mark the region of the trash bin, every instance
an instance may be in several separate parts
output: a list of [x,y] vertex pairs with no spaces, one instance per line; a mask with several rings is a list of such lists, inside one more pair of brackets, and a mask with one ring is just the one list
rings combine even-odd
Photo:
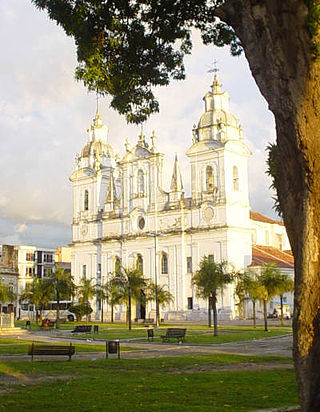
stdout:
[[30,320],[27,320],[26,323],[26,327],[29,331],[31,328],[31,324]]
[[94,325],[93,332],[94,334],[98,334],[99,332],[99,326],[98,325]]
[[147,328],[147,333],[148,341],[150,341],[150,339],[153,340],[154,334],[154,330],[153,328],[149,328],[148,330]]
[[112,340],[114,341],[109,340],[111,341],[106,341],[106,358],[108,358],[108,355],[111,354],[116,354],[118,355],[118,359],[120,359],[120,341],[118,340]]

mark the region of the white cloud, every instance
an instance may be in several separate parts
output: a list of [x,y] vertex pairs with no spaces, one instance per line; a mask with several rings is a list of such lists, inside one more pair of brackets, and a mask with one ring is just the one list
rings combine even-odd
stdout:
[[15,231],[18,233],[22,233],[26,231],[27,229],[27,225],[24,223],[20,224],[17,224],[15,227]]

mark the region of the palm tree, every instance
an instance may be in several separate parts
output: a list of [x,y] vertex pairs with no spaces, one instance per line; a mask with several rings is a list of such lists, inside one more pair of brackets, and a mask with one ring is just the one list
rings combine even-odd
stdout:
[[60,300],[70,299],[70,297],[74,295],[75,291],[75,286],[72,278],[70,273],[66,272],[63,268],[58,265],[55,265],[55,268],[44,280],[52,291],[53,300],[56,300],[57,304],[56,315],[56,328],[58,329],[60,326]]
[[197,295],[204,298],[208,298],[209,302],[208,306],[209,314],[209,328],[211,325],[211,320],[210,313],[212,304],[213,314],[214,332],[214,336],[218,336],[217,317],[217,310],[216,306],[218,289],[222,289],[224,286],[232,281],[234,277],[234,271],[230,271],[228,262],[224,261],[217,263],[212,260],[210,256],[204,256],[200,262],[199,268],[196,272],[193,278],[193,284],[197,286]]
[[159,316],[156,316],[156,324],[157,328],[159,325],[159,321],[160,307],[163,307],[168,304],[174,300],[174,296],[167,290],[165,285],[162,286],[154,284],[153,282],[150,282],[147,288],[147,300],[155,301],[156,303],[156,314]]
[[16,295],[8,285],[2,282],[1,277],[0,280],[0,313],[1,311],[1,304],[6,302],[10,302],[11,303],[15,301],[16,297]]
[[26,301],[31,304],[35,305],[36,313],[36,322],[42,321],[42,311],[44,307],[49,304],[50,300],[52,300],[53,296],[52,290],[49,286],[47,281],[44,279],[35,278],[33,282],[26,285],[25,289],[20,296],[20,302]]
[[117,282],[114,278],[111,278],[104,288],[106,292],[106,299],[111,308],[111,323],[115,322],[114,321],[114,306],[120,302],[121,298],[119,285]]
[[119,291],[119,302],[125,302],[127,306],[127,321],[130,331],[132,328],[131,309],[131,305],[132,299],[141,299],[141,291],[146,287],[146,283],[140,270],[136,268],[126,268],[123,266],[121,264],[115,273],[112,281],[113,281]]
[[280,317],[281,321],[281,325],[285,324],[284,323],[283,306],[283,295],[288,292],[293,292],[294,290],[294,282],[293,280],[289,278],[289,276],[285,274],[281,274],[280,277],[280,283],[278,287],[278,293],[280,297],[280,309],[281,313]]
[[79,298],[80,303],[85,304],[87,308],[86,321],[87,324],[89,321],[89,314],[90,300],[96,295],[97,291],[97,290],[96,286],[92,285],[92,279],[90,279],[82,278],[78,287],[77,285],[77,294]]
[[264,319],[265,331],[268,331],[267,318],[267,302],[271,300],[275,296],[277,295],[281,286],[281,276],[279,268],[275,263],[271,262],[263,265],[260,277],[259,278],[259,285],[261,286],[260,291],[260,299],[263,303],[264,315]]

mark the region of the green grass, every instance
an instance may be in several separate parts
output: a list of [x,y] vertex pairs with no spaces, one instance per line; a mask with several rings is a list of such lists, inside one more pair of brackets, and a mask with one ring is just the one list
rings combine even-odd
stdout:
[[[286,358],[279,358],[229,355],[211,355],[209,356],[193,356],[173,358],[126,360],[117,360],[36,362],[7,362],[0,364],[0,410],[11,411],[55,411],[59,410],[78,411],[98,410],[103,411],[144,411],[154,409],[164,411],[247,411],[261,408],[280,407],[298,404],[298,398],[293,369],[265,370],[240,370],[243,365],[265,362],[291,362]],[[234,365],[236,370],[222,371],[218,369],[225,365]],[[6,391],[1,394],[1,388],[10,390],[10,397]]]
[[[32,344],[32,341],[28,341],[20,339],[6,339],[0,338],[0,354],[4,355],[5,354],[27,354],[29,346]],[[105,352],[105,345],[91,344],[79,344],[74,344],[76,352]],[[54,343],[50,342],[49,345],[69,345],[69,342],[56,342]],[[136,348],[121,347],[121,351],[126,351],[137,350]],[[49,343],[43,342],[34,342],[38,345],[46,345]]]
[[[290,329],[282,328],[273,328],[266,332],[261,328],[251,329],[247,328],[243,329],[219,329],[219,336],[213,336],[213,329],[202,329],[198,330],[194,329],[189,329],[187,326],[187,331],[185,339],[185,343],[202,344],[217,344],[234,342],[252,340],[264,338],[269,338],[284,335],[292,332]],[[145,342],[147,339],[147,328],[143,329],[134,329],[130,331],[126,329],[100,329],[98,335],[92,335],[94,339],[116,339],[127,340],[141,338],[145,338],[142,340],[140,339],[136,342]],[[161,342],[160,336],[165,334],[166,328],[154,329],[155,342]],[[77,334],[75,337],[85,338],[91,335],[83,334]],[[174,338],[171,342],[177,342]],[[70,337],[71,336],[68,334],[64,335]]]

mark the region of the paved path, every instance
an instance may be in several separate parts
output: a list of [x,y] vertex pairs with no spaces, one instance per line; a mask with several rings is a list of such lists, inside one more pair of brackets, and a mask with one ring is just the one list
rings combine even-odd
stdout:
[[[135,341],[131,341],[121,342],[121,347],[131,347],[137,349],[133,351],[120,353],[122,358],[154,358],[191,355],[200,355],[222,353],[248,355],[292,356],[292,335],[286,335],[277,337],[250,341],[220,344],[202,345],[190,344],[146,343],[142,343]],[[99,345],[105,345],[105,341],[93,341],[90,339],[70,339],[53,334],[33,333],[22,335],[20,339],[24,340],[48,342],[68,342],[72,341],[74,344],[81,343]],[[96,352],[92,353],[84,352],[78,352],[72,359],[98,359],[106,357],[104,352]],[[30,359],[30,357],[23,355],[0,355],[0,360],[21,360]]]

